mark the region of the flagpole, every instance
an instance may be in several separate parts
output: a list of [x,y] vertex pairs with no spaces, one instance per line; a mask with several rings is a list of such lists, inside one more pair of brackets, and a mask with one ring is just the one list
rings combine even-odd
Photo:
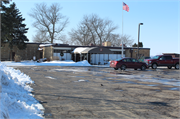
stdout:
[[123,1],[122,2],[122,32],[121,43],[122,47],[121,45],[122,51],[121,55],[122,55],[121,57],[123,58]]

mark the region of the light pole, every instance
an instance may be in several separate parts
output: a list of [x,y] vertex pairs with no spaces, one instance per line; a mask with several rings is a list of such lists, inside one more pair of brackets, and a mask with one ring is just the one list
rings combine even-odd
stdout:
[[138,28],[138,61],[139,59],[139,43],[140,31],[140,25],[143,25],[143,23],[139,23]]

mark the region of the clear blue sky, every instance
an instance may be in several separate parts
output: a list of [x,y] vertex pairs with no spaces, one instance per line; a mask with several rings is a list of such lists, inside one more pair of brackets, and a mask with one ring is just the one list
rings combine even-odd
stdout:
[[[151,56],[163,53],[180,53],[180,15],[179,17],[180,11],[180,0],[137,0],[123,0],[129,7],[129,12],[123,11],[123,33],[129,35],[134,39],[134,43],[137,43],[138,39],[138,23],[142,23],[145,25],[141,25],[140,34],[140,42],[143,42],[144,48],[150,48],[150,54]],[[16,3],[17,7],[20,11],[25,19],[25,23],[29,29],[27,35],[31,43],[32,41],[32,35],[34,35],[36,30],[32,25],[34,19],[27,14],[30,13],[32,8],[34,8],[36,3],[40,3],[44,2],[50,5],[53,3],[59,3],[63,8],[61,11],[61,13],[69,18],[69,23],[63,33],[64,34],[68,35],[67,33],[71,31],[72,28],[75,28],[82,19],[84,15],[95,14],[99,15],[102,18],[107,18],[113,21],[116,26],[117,24],[119,28],[116,31],[116,33],[122,34],[122,0],[11,0]]]

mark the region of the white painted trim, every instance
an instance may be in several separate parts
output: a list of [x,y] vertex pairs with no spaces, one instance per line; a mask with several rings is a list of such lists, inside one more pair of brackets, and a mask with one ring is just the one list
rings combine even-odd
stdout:
[[66,50],[71,50],[71,48],[65,47],[53,47],[53,49],[57,49]]

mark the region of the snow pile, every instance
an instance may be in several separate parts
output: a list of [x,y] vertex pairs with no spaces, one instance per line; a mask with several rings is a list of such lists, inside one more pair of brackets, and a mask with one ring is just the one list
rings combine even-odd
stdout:
[[40,44],[39,47],[41,47],[52,46],[54,44]]
[[32,95],[30,92],[32,91],[32,89],[28,84],[34,83],[30,78],[30,77],[22,73],[18,70],[16,70],[12,68],[7,67],[1,63],[0,64],[0,90],[1,88],[0,95],[0,117],[1,119],[10,118],[21,119],[19,118],[27,119],[34,118],[39,119],[43,118],[42,116],[43,112],[38,108],[43,106],[38,103],[38,102]]
[[90,49],[87,47],[77,47],[79,48],[75,48],[72,52],[73,53],[77,53],[81,54],[81,52],[87,49]]
[[36,66],[91,66],[88,62],[87,60],[76,62],[75,62],[71,60],[67,61],[54,61],[48,62],[36,63]]
[[91,66],[88,62],[87,60],[83,60],[85,61],[77,62],[76,65],[79,66]]
[[91,66],[87,61],[87,60],[76,62],[75,62],[71,60],[67,60],[69,61],[57,61],[43,62],[40,63],[31,61],[14,62],[8,61],[4,61],[1,63],[7,66]]

